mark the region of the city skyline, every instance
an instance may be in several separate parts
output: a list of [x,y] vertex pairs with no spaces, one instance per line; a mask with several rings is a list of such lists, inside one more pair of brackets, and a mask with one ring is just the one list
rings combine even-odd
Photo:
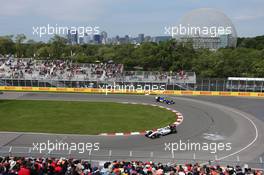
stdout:
[[54,25],[71,26],[99,26],[101,31],[107,31],[109,37],[122,36],[128,35],[134,37],[141,33],[151,36],[164,36],[164,27],[174,25],[186,14],[194,9],[203,8],[214,8],[226,14],[232,21],[237,30],[239,37],[249,37],[263,35],[264,21],[264,14],[263,10],[264,2],[260,0],[254,0],[250,2],[245,0],[231,1],[224,0],[220,2],[212,2],[208,0],[200,1],[202,0],[170,1],[165,2],[157,1],[155,2],[148,0],[141,1],[137,0],[113,0],[109,1],[103,0],[99,1],[93,0],[82,0],[72,1],[68,0],[64,1],[60,0],[54,2],[50,0],[45,1],[23,0],[4,1],[0,0],[1,4],[0,11],[0,35],[14,35],[23,33],[29,38],[39,41],[47,41],[48,38],[40,38],[32,35],[32,27],[50,24]]

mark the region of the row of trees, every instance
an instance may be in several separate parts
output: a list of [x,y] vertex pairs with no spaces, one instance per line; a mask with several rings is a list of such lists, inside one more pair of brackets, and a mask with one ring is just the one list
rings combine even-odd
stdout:
[[238,41],[238,48],[230,48],[220,49],[216,51],[210,51],[207,49],[202,49],[194,50],[191,43],[185,44],[178,43],[174,40],[158,43],[147,42],[137,46],[131,44],[113,45],[67,45],[67,41],[65,38],[58,36],[54,36],[48,43],[38,42],[31,40],[26,40],[25,34],[14,36],[6,36],[0,37],[0,54],[5,55],[14,55],[18,57],[42,59],[70,59],[75,62],[89,62],[89,63],[98,61],[105,62],[111,60],[117,63],[121,63],[125,65],[126,70],[132,70],[136,67],[140,67],[144,70],[173,71],[186,70],[191,71],[195,71],[199,77],[222,78],[230,76],[263,77],[264,75],[264,36],[253,38],[240,38]]

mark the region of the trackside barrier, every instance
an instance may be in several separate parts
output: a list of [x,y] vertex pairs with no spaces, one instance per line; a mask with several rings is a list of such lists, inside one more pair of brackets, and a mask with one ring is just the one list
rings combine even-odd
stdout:
[[156,94],[165,95],[178,95],[199,96],[230,96],[251,97],[264,97],[264,93],[258,92],[243,92],[213,91],[190,91],[170,90],[152,90],[154,91],[146,90],[135,90],[123,89],[125,90],[115,89],[117,90],[94,88],[66,88],[46,87],[31,87],[11,86],[0,86],[0,91],[13,91],[34,92],[68,92],[72,93],[76,92],[77,93],[94,93],[115,94],[148,94],[152,95]]
[[70,151],[49,151],[47,150],[41,153],[29,147],[13,147],[7,146],[1,147],[0,145],[0,157],[4,157],[8,156],[13,157],[13,156],[22,157],[41,157],[45,158],[47,157],[58,158],[58,159],[63,157],[66,158],[81,159],[92,162],[99,162],[103,161],[104,162],[108,161],[121,160],[125,160],[130,161],[134,160],[149,161],[174,164],[186,164],[186,162],[194,164],[199,163],[204,165],[208,164],[209,165],[223,165],[221,166],[229,165],[234,166],[238,165],[242,166],[247,165],[253,169],[262,170],[264,169],[263,157],[260,157],[255,160],[250,162],[241,160],[238,156],[231,157],[229,160],[217,160],[217,155],[213,154],[206,159],[201,159],[198,155],[194,156],[190,155],[190,157],[181,157],[181,155],[173,154],[167,154],[163,152],[155,152],[128,150],[130,151],[110,150],[100,150],[100,152],[94,151],[82,153],[77,153],[79,152],[68,150]]

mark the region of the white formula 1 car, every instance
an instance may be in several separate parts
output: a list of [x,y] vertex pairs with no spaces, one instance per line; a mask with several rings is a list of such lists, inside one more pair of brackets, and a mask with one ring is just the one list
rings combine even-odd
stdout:
[[169,125],[169,126],[162,128],[160,128],[155,131],[151,130],[146,132],[145,136],[149,138],[156,139],[154,138],[159,138],[159,137],[174,133],[177,133],[176,126],[177,125]]

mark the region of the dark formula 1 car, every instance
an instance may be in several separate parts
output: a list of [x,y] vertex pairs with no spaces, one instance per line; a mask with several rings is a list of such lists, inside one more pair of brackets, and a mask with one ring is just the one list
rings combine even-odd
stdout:
[[175,104],[176,103],[172,100],[168,99],[164,97],[157,96],[156,98],[155,96],[156,102],[158,102],[165,103],[171,105],[171,104]]
[[156,131],[151,130],[146,132],[145,136],[149,138],[156,139],[154,138],[159,138],[159,137],[174,133],[177,133],[176,126],[177,125],[172,124],[174,125],[170,125],[166,127],[157,129]]

